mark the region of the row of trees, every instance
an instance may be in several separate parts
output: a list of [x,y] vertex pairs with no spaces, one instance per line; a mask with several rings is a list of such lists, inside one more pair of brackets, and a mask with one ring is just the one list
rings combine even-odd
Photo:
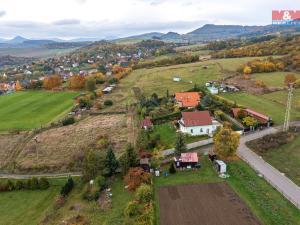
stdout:
[[282,71],[285,69],[285,64],[277,60],[269,59],[267,60],[256,60],[248,62],[247,64],[242,66],[237,69],[238,72],[246,74],[257,73],[269,72]]

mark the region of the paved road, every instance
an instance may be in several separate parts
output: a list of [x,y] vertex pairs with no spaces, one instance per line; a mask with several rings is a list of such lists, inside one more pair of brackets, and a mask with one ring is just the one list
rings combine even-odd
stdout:
[[300,188],[288,178],[283,174],[266,162],[259,156],[248,148],[245,144],[247,141],[256,139],[261,137],[267,134],[273,133],[277,131],[275,128],[270,128],[259,132],[250,134],[241,138],[241,142],[238,151],[238,155],[246,162],[256,171],[262,175],[270,184],[280,192],[291,202],[300,210]]

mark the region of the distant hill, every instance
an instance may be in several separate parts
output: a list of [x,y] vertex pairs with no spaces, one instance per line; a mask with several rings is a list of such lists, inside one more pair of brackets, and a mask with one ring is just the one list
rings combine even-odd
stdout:
[[270,25],[262,26],[253,26],[231,25],[221,25],[207,24],[199,28],[186,34],[179,34],[175,32],[169,32],[165,34],[157,32],[153,32],[139,35],[131,36],[117,40],[123,40],[137,39],[141,40],[156,39],[165,41],[182,42],[199,42],[215,40],[220,40],[236,38],[243,37],[254,37],[260,35],[264,35],[282,33],[289,33],[300,32],[300,27],[294,27],[274,26]]
[[285,32],[296,32],[300,28],[292,27],[274,26],[270,25],[262,26],[252,26],[230,25],[219,25],[207,24],[202,27],[195,30],[186,34],[185,37],[190,40],[195,41],[205,41],[221,39],[225,39],[241,37],[248,37],[260,35],[272,34],[280,32],[280,33]]

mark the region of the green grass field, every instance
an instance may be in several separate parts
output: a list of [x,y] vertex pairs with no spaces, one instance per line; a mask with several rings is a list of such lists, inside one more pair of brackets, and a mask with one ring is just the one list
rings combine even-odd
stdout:
[[229,184],[247,204],[264,225],[300,225],[300,211],[295,207],[278,192],[272,187],[262,178],[259,177],[247,164],[242,161],[236,161],[230,163],[228,169],[228,173],[230,174],[230,178],[226,180]]
[[[282,124],[284,120],[285,112],[285,107],[287,96],[287,92],[283,91],[279,91],[281,92],[276,92],[269,94],[258,96],[245,93],[230,93],[222,94],[223,97],[232,101],[236,101],[237,104],[250,108],[259,112],[267,115],[271,117],[276,124]],[[294,104],[291,113],[291,120],[295,120],[300,117],[300,111]],[[296,101],[300,95],[296,94],[295,93],[294,98],[295,102]],[[298,89],[296,92],[298,93]]]
[[20,92],[2,96],[0,96],[0,131],[19,130],[24,130],[28,129],[37,128],[48,123],[60,118],[66,114],[72,107],[74,103],[73,98],[78,94],[74,92],[56,92],[34,91],[29,91],[27,92]]
[[260,80],[264,82],[267,86],[272,87],[283,87],[285,86],[284,83],[285,76],[288,74],[293,74],[298,78],[296,79],[300,79],[300,75],[299,73],[283,72],[273,72],[271,73],[256,73],[251,75],[251,78],[256,80]]
[[283,145],[278,148],[274,149],[272,149],[261,155],[264,159],[265,160],[280,171],[284,173],[292,180],[298,185],[300,186],[300,169],[299,171],[300,163],[300,135],[298,135],[294,140],[287,144]]
[[29,225],[38,224],[45,214],[45,212],[51,208],[53,204],[54,198],[58,195],[61,188],[65,182],[65,179],[50,179],[51,187],[46,190],[31,191],[31,190],[22,191],[2,192],[0,195],[0,224],[7,225]]
[[[155,125],[152,133],[151,134],[152,137],[156,137],[154,136],[159,135],[160,137],[160,142],[164,147],[165,149],[174,147],[177,137],[176,129],[174,127],[171,123],[164,123],[166,124],[156,125]],[[192,136],[188,135],[186,136],[185,137],[185,141],[186,143],[190,143],[206,139],[209,137],[205,135],[201,136]]]

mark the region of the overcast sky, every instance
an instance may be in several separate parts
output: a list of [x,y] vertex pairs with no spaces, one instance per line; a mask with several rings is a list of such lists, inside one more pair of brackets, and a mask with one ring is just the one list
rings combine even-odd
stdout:
[[121,37],[148,32],[157,31],[164,32],[173,31],[181,33],[186,33],[207,23],[220,24],[262,25],[271,24],[271,13],[272,9],[300,9],[300,0],[0,0],[0,37],[5,38],[9,38],[20,35],[30,38],[52,38],[57,37],[67,39],[81,37],[96,37],[100,38],[117,37]]

